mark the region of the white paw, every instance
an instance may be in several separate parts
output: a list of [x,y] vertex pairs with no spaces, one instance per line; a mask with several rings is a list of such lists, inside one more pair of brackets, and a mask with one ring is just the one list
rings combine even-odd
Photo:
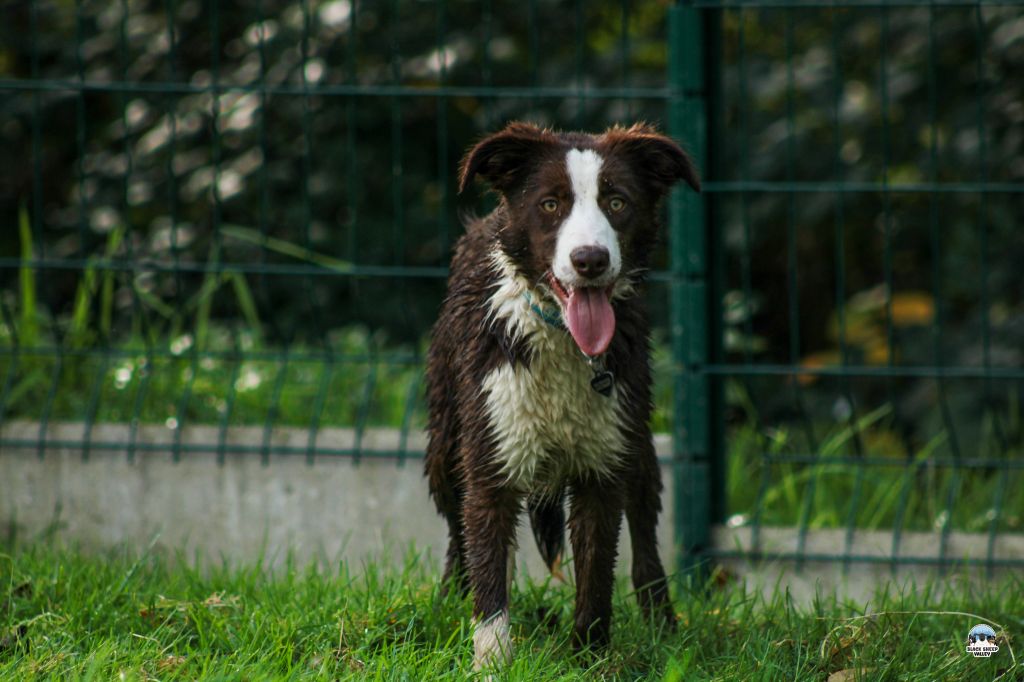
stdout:
[[478,671],[494,664],[502,665],[510,661],[512,656],[512,646],[510,632],[509,615],[507,611],[502,611],[482,622],[477,622],[474,627],[474,670]]

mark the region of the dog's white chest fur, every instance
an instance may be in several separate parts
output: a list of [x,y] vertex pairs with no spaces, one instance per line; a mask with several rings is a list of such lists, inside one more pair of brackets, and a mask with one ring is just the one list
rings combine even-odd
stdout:
[[549,325],[532,310],[530,302],[523,294],[527,286],[500,254],[494,258],[496,267],[503,275],[490,301],[492,316],[506,320],[508,333],[525,339],[532,352],[529,366],[504,364],[487,374],[482,385],[488,417],[495,437],[502,472],[512,484],[525,490],[533,490],[568,476],[587,474],[607,475],[622,455],[625,441],[622,432],[621,391],[617,385],[607,397],[596,392],[590,385],[593,373],[568,333]]

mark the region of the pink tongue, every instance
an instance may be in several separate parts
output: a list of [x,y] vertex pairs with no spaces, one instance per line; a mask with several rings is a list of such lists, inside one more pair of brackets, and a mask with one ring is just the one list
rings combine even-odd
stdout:
[[615,316],[605,288],[595,287],[582,287],[575,289],[570,293],[566,307],[566,322],[572,336],[581,350],[589,356],[598,356],[606,351],[612,339],[615,329]]

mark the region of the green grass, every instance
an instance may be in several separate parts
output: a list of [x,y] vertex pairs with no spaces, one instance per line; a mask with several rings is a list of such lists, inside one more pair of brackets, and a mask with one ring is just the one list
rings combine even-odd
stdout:
[[[95,556],[39,544],[5,549],[0,562],[0,680],[192,680],[334,679],[463,680],[471,672],[471,614],[469,600],[439,598],[436,573],[412,558],[403,569],[349,568],[320,569],[289,564],[272,572],[257,564],[194,569],[178,558],[122,552]],[[783,595],[746,594],[735,584],[675,594],[681,624],[677,634],[656,633],[642,621],[625,583],[617,589],[612,648],[600,657],[577,658],[568,643],[573,592],[566,586],[521,581],[511,597],[516,655],[502,680],[620,679],[625,680],[823,680],[838,670],[862,670],[870,680],[990,680],[1012,664],[1008,645],[988,661],[965,654],[965,634],[974,623],[989,620],[1012,633],[1024,626],[1020,610],[1021,580],[1009,578],[998,581],[953,582],[880,597],[870,604],[843,603],[827,597],[800,607]],[[979,617],[938,612],[969,612]]]
[[[886,406],[860,420],[861,434],[878,441],[865,449],[865,457],[892,460],[891,466],[866,466],[853,463],[832,463],[816,465],[766,461],[762,454],[777,455],[799,450],[791,427],[760,430],[751,423],[730,430],[726,493],[731,512],[736,522],[749,523],[755,519],[764,525],[781,526],[805,525],[812,529],[853,527],[866,530],[886,530],[896,526],[909,531],[937,531],[947,526],[952,530],[979,533],[1017,533],[1024,531],[1024,496],[1008,493],[1024,486],[1024,470],[960,470],[931,464],[939,438],[909,458],[894,454],[889,446],[892,432],[873,423],[891,411]],[[835,425],[822,441],[819,452],[822,457],[840,455],[851,430],[845,424]],[[1019,456],[1019,450],[1010,450],[1005,457]]]
[[[261,347],[247,332],[232,337],[227,330],[215,327],[206,331],[209,338],[202,352],[193,354],[196,336],[190,333],[180,334],[163,347],[171,352],[148,357],[142,341],[131,341],[117,347],[123,355],[44,355],[0,356],[0,385],[9,374],[12,378],[6,418],[39,420],[48,407],[48,418],[57,421],[127,422],[196,424],[261,425],[268,419],[278,426],[308,427],[315,416],[323,426],[362,424],[368,426],[400,426],[408,415],[412,428],[425,427],[422,393],[422,370],[417,362],[392,362],[394,356],[414,357],[411,349],[388,345],[359,326],[332,333],[332,352],[338,359],[333,366],[320,360],[324,349],[297,344],[287,353]],[[10,345],[0,322],[0,346]],[[306,359],[315,352],[317,360]]]
[[[78,280],[70,313],[60,317],[39,303],[37,279],[45,275],[24,264],[19,270],[18,291],[0,290],[0,383],[0,418],[67,421],[245,425],[271,423],[282,426],[343,425],[425,426],[421,397],[423,344],[401,346],[357,326],[332,331],[321,345],[299,340],[286,349],[264,342],[263,324],[247,279],[239,273],[217,271],[222,255],[218,247],[211,249],[207,264],[211,269],[187,299],[172,303],[160,297],[140,278],[127,278],[104,264],[123,252],[125,226],[110,230],[103,249],[89,258]],[[223,228],[224,237],[257,244],[268,251],[345,273],[350,264],[232,224]],[[21,208],[18,226],[21,259],[27,264],[37,252],[26,208]],[[130,330],[114,328],[116,292],[131,299]],[[219,323],[213,315],[214,303],[229,303],[238,313],[235,324]]]

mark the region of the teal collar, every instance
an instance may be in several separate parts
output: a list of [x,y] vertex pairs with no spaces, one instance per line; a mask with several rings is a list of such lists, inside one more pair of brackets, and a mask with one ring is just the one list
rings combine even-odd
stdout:
[[553,312],[550,312],[534,301],[528,290],[524,291],[523,296],[536,316],[552,327],[562,330],[566,328],[562,319],[561,312],[557,307]]

